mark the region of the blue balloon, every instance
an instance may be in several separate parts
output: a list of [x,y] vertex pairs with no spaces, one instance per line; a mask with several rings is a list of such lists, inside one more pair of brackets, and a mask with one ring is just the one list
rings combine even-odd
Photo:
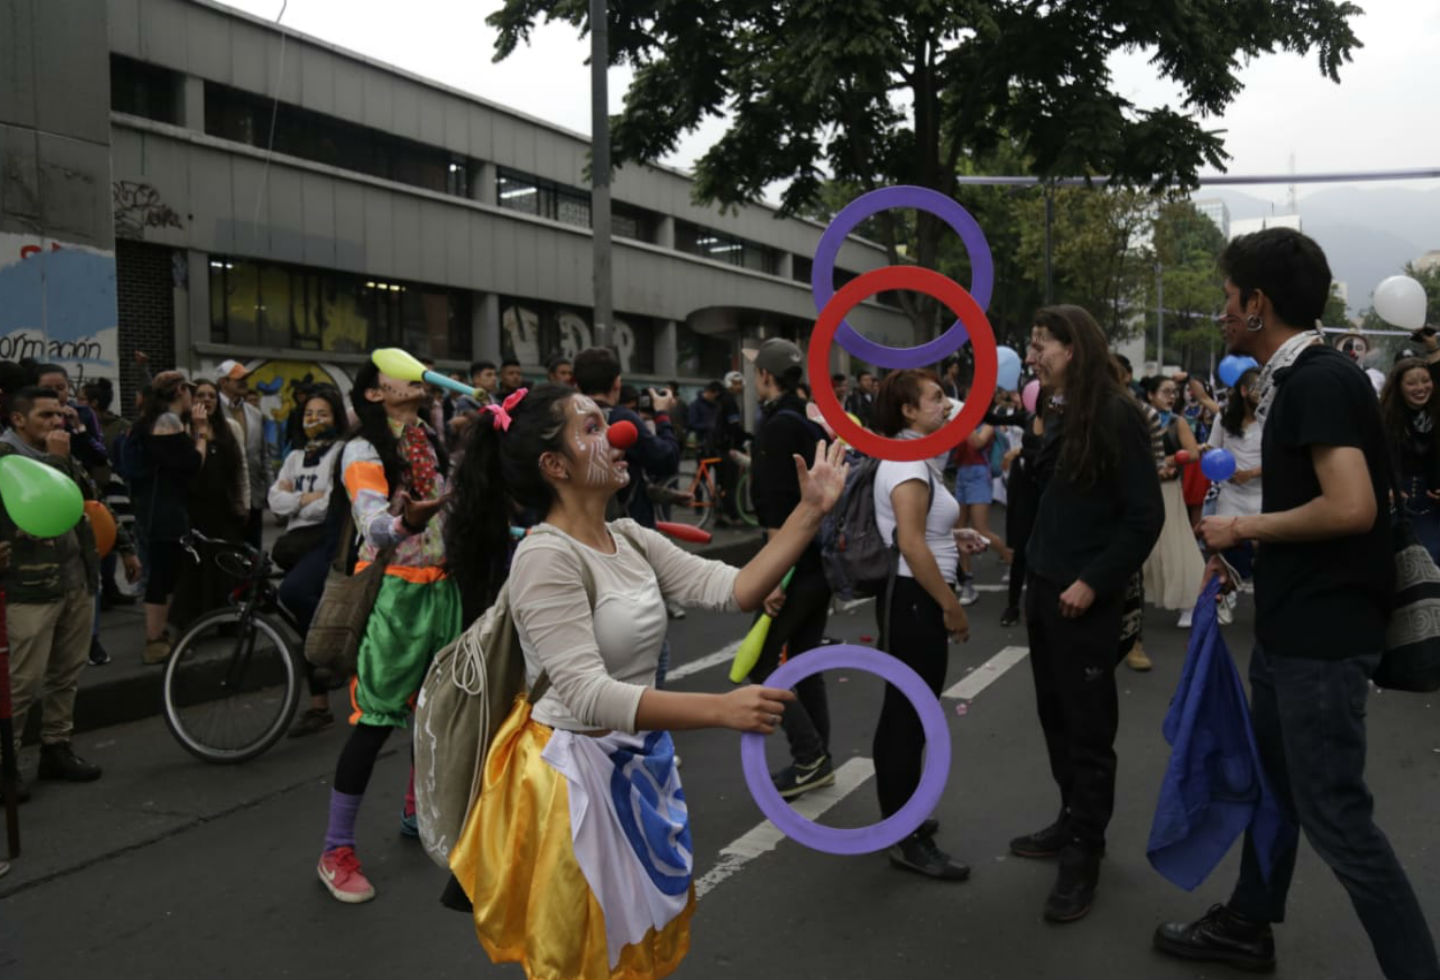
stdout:
[[1259,367],[1258,363],[1254,358],[1247,356],[1229,355],[1222,359],[1217,368],[1217,373],[1222,383],[1227,387],[1233,387],[1242,375],[1247,371]]
[[997,378],[997,386],[1001,389],[1009,391],[1018,390],[1020,377],[1022,370],[1022,362],[1018,353],[1013,349],[1001,346],[997,348],[998,371]]
[[1203,455],[1200,462],[1202,472],[1212,482],[1221,483],[1233,476],[1237,468],[1237,464],[1234,455],[1228,450],[1220,448],[1210,450]]

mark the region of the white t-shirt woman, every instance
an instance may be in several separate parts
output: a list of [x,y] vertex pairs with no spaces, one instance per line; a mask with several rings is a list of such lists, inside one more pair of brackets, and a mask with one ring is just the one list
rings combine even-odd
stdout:
[[[932,495],[925,526],[925,540],[937,563],[946,582],[952,585],[956,583],[959,552],[955,537],[955,527],[960,515],[960,506],[942,478],[936,475],[928,461],[900,462],[887,460],[881,462],[876,473],[874,494],[877,526],[886,543],[894,542],[896,525],[892,495],[895,488],[911,480],[929,483]],[[914,577],[909,565],[901,554],[898,575],[909,578]]]
[[[1260,470],[1263,424],[1253,419],[1244,424],[1244,433],[1239,436],[1232,434],[1221,424],[1216,424],[1210,438],[1211,447],[1227,449],[1235,458],[1237,476],[1247,472]],[[1260,514],[1262,501],[1262,477],[1255,476],[1238,483],[1234,477],[1219,484],[1215,511],[1217,516],[1244,516]]]

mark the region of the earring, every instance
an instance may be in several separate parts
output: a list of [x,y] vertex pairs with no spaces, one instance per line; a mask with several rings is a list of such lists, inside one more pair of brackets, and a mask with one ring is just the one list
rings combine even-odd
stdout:
[[1258,332],[1263,329],[1263,322],[1259,316],[1251,314],[1245,320],[1246,329],[1251,332]]

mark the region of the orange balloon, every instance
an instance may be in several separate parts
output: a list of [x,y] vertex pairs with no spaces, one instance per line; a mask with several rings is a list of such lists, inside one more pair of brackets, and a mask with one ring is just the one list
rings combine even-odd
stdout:
[[90,521],[100,557],[106,557],[114,547],[117,530],[113,515],[103,503],[97,500],[89,500],[84,503],[84,511]]

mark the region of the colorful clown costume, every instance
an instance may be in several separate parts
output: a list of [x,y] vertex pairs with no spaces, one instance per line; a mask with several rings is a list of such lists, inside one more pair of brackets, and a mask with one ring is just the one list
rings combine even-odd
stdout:
[[[435,652],[455,638],[463,626],[459,593],[443,570],[443,513],[437,513],[418,534],[408,530],[401,517],[390,512],[391,489],[378,452],[368,440],[358,438],[347,441],[341,456],[342,480],[351,502],[354,524],[362,540],[355,571],[365,569],[385,547],[395,546],[360,645],[355,676],[351,680],[352,723],[404,727],[410,714],[412,701]],[[433,499],[444,491],[445,484],[425,427],[415,424],[404,426],[392,420],[390,424],[412,469],[408,489],[414,500]]]
[[531,687],[544,670],[551,686],[533,705],[521,697],[489,747],[480,794],[450,855],[450,868],[473,902],[476,933],[492,961],[519,961],[533,978],[661,978],[674,970],[687,951],[694,904],[689,819],[669,733],[635,730],[641,695],[653,682],[667,623],[666,599],[699,608],[734,610],[735,568],[686,553],[655,532],[626,519],[611,525],[614,553],[598,551],[547,524],[547,533],[530,535],[518,546],[507,587]]

